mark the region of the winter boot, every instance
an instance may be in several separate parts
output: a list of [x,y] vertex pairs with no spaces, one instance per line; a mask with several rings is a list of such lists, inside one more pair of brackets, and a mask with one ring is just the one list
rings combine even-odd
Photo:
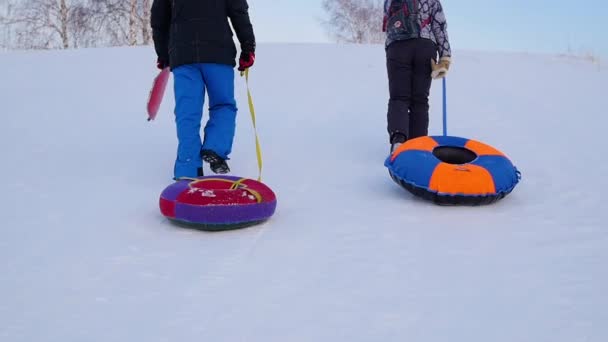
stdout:
[[210,164],[211,171],[217,174],[226,174],[230,172],[229,166],[226,162],[226,160],[221,157],[211,150],[201,150],[201,156],[204,161]]
[[398,132],[396,132],[391,135],[390,143],[391,142],[390,152],[391,154],[400,146],[407,141],[407,137],[402,133]]

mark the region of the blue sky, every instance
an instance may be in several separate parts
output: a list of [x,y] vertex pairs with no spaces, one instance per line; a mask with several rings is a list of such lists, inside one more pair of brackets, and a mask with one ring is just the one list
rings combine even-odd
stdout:
[[[454,49],[506,50],[511,51],[593,53],[599,55],[608,56],[608,27],[608,2],[600,0],[574,1],[559,0],[555,1],[539,0],[443,0],[442,2],[448,21],[448,29]],[[324,15],[321,6],[321,0],[249,0],[250,12],[256,33],[259,42],[329,42],[328,38],[318,22]]]

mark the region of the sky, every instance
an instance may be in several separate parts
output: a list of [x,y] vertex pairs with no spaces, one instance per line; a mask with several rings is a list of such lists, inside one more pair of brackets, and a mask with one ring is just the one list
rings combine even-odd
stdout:
[[[608,57],[608,37],[602,36],[608,33],[608,2],[601,0],[589,0],[580,5],[578,1],[516,0],[443,0],[442,4],[448,21],[448,30],[453,49],[468,49],[554,53],[589,53]],[[318,20],[324,17],[320,0],[249,0],[250,12],[258,42],[330,42]]]

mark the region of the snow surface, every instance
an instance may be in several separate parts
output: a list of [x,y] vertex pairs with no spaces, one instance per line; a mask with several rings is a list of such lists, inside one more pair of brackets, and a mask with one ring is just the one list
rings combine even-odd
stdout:
[[[415,198],[392,182],[383,163],[388,151],[385,123],[387,92],[384,52],[381,46],[261,44],[250,76],[264,158],[264,180],[279,196],[276,215],[263,225],[231,232],[209,233],[177,228],[158,212],[158,195],[171,181],[176,142],[173,115],[172,79],[156,122],[146,122],[145,103],[156,68],[152,47],[1,53],[0,199],[0,341],[182,341],[382,341],[603,342],[608,340],[608,227],[606,138],[606,68],[602,65],[557,56],[457,51],[448,80],[449,134],[481,140],[505,152],[522,172],[523,180],[510,196],[493,205],[480,207],[440,207]],[[231,166],[235,175],[257,177],[253,132],[247,107],[244,80],[236,75],[240,115]],[[434,82],[431,97],[431,134],[441,134],[441,83]]]

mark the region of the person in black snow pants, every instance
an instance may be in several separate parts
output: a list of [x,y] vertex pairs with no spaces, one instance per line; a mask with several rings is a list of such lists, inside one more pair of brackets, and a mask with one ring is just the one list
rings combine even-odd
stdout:
[[383,30],[386,34],[385,48],[386,52],[390,99],[388,105],[387,122],[391,153],[406,140],[428,135],[429,115],[429,96],[432,79],[438,79],[446,76],[451,60],[451,50],[448,38],[447,25],[443,10],[439,0],[385,0]]
[[[151,24],[158,68],[163,69],[169,67],[174,76],[175,118],[178,139],[177,154],[174,167],[174,178],[203,176],[202,161],[208,162],[213,173],[225,174],[230,171],[227,162],[232,149],[235,132],[237,109],[234,93],[234,69],[236,62],[237,51],[233,38],[232,25],[240,43],[241,51],[238,70],[243,72],[254,64],[256,43],[253,29],[248,12],[249,7],[246,0],[154,0],[151,12]],[[209,100],[209,117],[204,128],[204,140],[200,136],[203,106],[205,92]]]

